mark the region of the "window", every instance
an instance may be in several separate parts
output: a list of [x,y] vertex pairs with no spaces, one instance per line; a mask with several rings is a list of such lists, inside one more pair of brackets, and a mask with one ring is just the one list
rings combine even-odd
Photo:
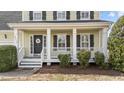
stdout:
[[63,48],[64,47],[65,49],[66,45],[66,35],[58,35],[58,41],[57,39],[58,44],[58,48]]
[[90,19],[90,12],[88,11],[81,11],[80,14],[80,19]]
[[40,21],[42,20],[42,13],[39,11],[34,11],[33,14],[33,20]]
[[82,35],[82,36],[81,40],[82,38],[81,42],[81,46],[85,48],[89,47],[89,40],[88,35]]
[[85,49],[89,48],[90,44],[89,40],[90,42],[89,35],[81,35],[81,39],[80,37],[81,41],[80,39],[81,43],[80,41],[81,45],[79,45],[83,48],[87,48]]
[[57,14],[57,19],[60,20],[66,20],[66,11],[58,11]]

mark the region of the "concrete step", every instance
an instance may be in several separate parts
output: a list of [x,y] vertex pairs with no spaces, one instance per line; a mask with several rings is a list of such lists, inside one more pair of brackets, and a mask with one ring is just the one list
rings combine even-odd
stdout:
[[19,67],[22,68],[33,68],[40,67],[41,69],[42,65],[40,64],[20,64]]
[[41,64],[41,62],[39,61],[34,61],[36,62],[32,61],[21,61],[20,64]]

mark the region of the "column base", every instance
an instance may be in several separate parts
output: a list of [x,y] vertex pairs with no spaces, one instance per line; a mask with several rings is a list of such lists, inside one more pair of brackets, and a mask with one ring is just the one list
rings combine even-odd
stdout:
[[73,66],[76,66],[77,64],[77,62],[75,62],[74,61]]
[[51,66],[51,62],[47,62],[47,66]]

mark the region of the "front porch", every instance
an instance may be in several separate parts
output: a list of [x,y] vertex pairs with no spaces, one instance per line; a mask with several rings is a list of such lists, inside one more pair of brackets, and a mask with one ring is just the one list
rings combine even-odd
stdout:
[[94,53],[97,51],[103,52],[107,58],[107,35],[108,25],[104,25],[95,24],[97,25],[92,24],[92,25],[83,26],[83,24],[72,24],[72,26],[66,24],[66,26],[62,25],[47,25],[48,27],[41,25],[37,24],[34,24],[36,26],[32,26],[33,24],[25,24],[24,26],[20,26],[21,24],[15,27],[14,30],[14,41],[18,51],[18,66],[21,67],[42,67],[43,62],[44,63],[47,63],[47,65],[51,65],[51,63],[59,62],[58,57],[59,54],[70,54],[72,59],[71,60],[72,63],[75,64],[78,62],[77,58],[77,54],[80,50],[85,49],[90,50],[91,52],[91,60],[90,58],[89,62],[94,62]]

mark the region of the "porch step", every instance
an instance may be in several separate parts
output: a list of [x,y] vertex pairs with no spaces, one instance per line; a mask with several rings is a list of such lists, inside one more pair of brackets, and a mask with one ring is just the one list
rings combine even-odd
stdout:
[[21,64],[35,64],[33,65],[37,64],[41,64],[41,62],[39,61],[33,62],[35,61],[28,61],[30,62],[25,61],[21,61],[20,65]]
[[41,64],[20,64],[19,67],[22,68],[31,68],[42,67]]
[[29,68],[42,67],[43,62],[42,64],[41,61],[41,59],[39,58],[23,58],[19,65],[19,67],[24,68]]

